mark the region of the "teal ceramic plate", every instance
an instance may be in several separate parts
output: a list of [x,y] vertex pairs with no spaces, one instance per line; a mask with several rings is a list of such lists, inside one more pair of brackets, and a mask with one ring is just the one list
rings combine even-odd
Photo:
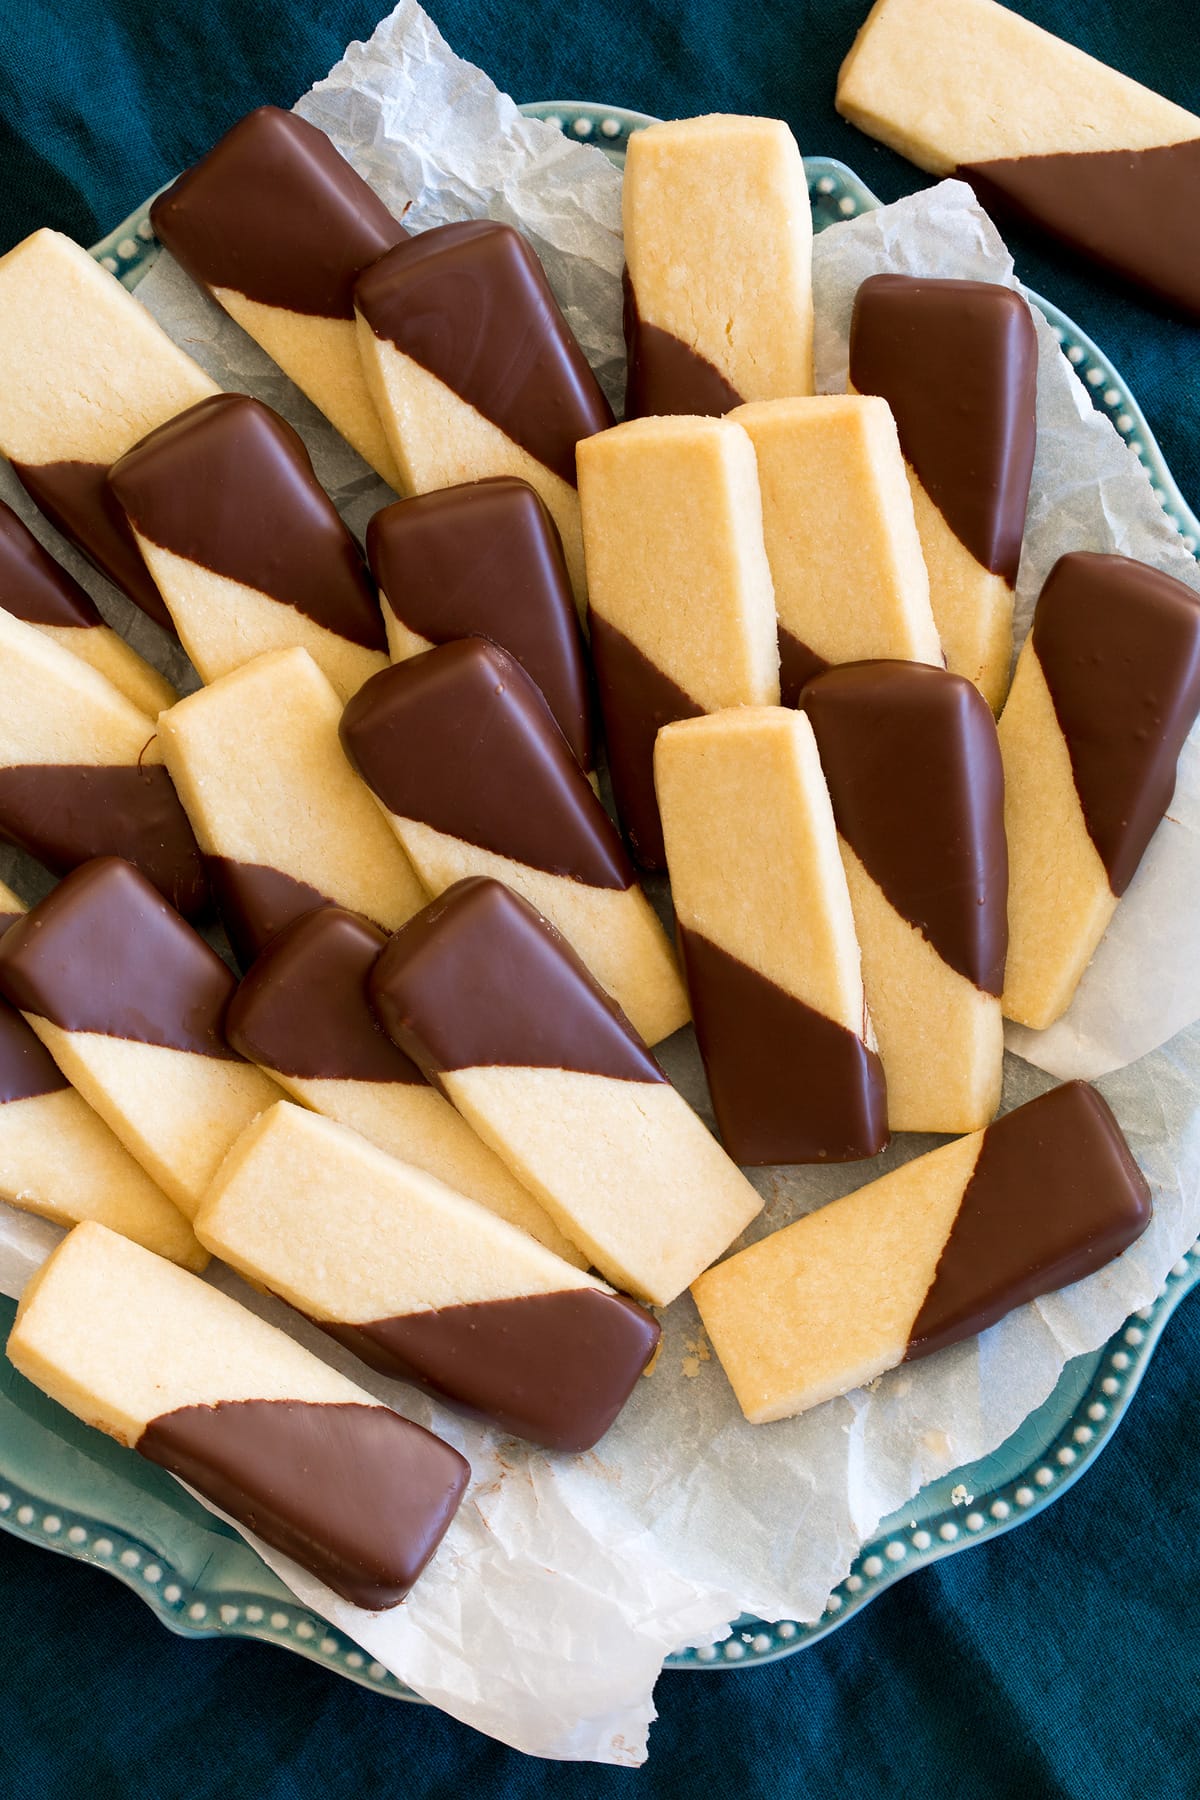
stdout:
[[[151,1605],[165,1625],[182,1634],[241,1636],[276,1642],[369,1687],[409,1700],[416,1697],[355,1645],[301,1606],[239,1537],[194,1502],[168,1475],[80,1424],[42,1396],[0,1358],[0,1525],[29,1540],[111,1571]],[[924,1488],[866,1544],[816,1625],[740,1618],[725,1643],[670,1658],[672,1668],[695,1670],[756,1665],[792,1653],[836,1628],[900,1576],[1023,1522],[1064,1492],[1100,1453],[1123,1415],[1173,1308],[1200,1279],[1200,1243],[1173,1268],[1158,1299],[1127,1322],[1102,1350],[1069,1363],[1050,1398],[995,1453]],[[1051,304],[1030,295],[1050,320],[1094,400],[1147,465],[1159,499],[1193,552],[1200,541],[1200,524],[1183,501],[1128,387],[1095,345]],[[629,133],[650,120],[619,109],[565,102],[535,104],[522,109],[622,160]],[[815,225],[818,230],[880,204],[847,167],[830,159],[806,158]],[[93,250],[98,259],[132,289],[158,251],[144,206]],[[0,1332],[7,1333],[13,1305],[0,1299]]]

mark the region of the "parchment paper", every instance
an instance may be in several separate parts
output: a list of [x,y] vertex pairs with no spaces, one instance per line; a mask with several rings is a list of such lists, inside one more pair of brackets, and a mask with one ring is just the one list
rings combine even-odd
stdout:
[[[660,1359],[597,1452],[558,1459],[471,1424],[364,1369],[305,1323],[221,1271],[213,1279],[411,1417],[431,1425],[468,1454],[474,1474],[467,1500],[439,1555],[404,1607],[375,1616],[346,1605],[274,1552],[263,1552],[294,1592],[431,1701],[510,1744],[542,1756],[635,1765],[644,1758],[655,1676],[670,1650],[720,1637],[737,1612],[812,1621],[875,1525],[924,1483],[994,1449],[1052,1389],[1066,1359],[1101,1345],[1133,1310],[1148,1303],[1200,1227],[1200,1027],[1163,1041],[1200,1014],[1200,959],[1185,899],[1197,851],[1200,767],[1190,744],[1175,804],[1066,1022],[1006,1061],[1005,1109],[1052,1085],[1047,1073],[1097,1073],[1155,1193],[1153,1226],[1119,1262],[1063,1293],[1020,1310],[980,1339],[894,1373],[801,1419],[756,1429],[744,1423],[686,1297],[666,1312]],[[602,154],[523,120],[485,77],[453,57],[426,16],[408,0],[299,104],[326,131],[414,227],[490,212],[529,229],[587,350],[614,390],[619,366],[619,182]],[[1090,401],[1042,327],[1038,460],[1020,592],[1022,619],[1051,561],[1066,548],[1120,548],[1196,583],[1196,571],[1159,511],[1143,471]],[[828,231],[816,241],[821,386],[843,385],[848,311],[857,282],[879,268],[1013,280],[1005,249],[961,183],[949,184]],[[253,389],[301,429],[321,476],[358,530],[388,493],[261,354],[163,258],[137,293],[224,386]],[[768,1205],[749,1237],[757,1237],[921,1152],[935,1140],[907,1137],[870,1166],[756,1172]],[[0,1206],[0,1288],[16,1295],[58,1233]],[[69,554],[63,558],[160,665],[192,682],[159,633]],[[712,1122],[691,1032],[665,1046],[663,1063],[689,1099]],[[31,898],[47,884],[13,861],[13,884]],[[5,473],[0,490],[28,518],[32,511]]]

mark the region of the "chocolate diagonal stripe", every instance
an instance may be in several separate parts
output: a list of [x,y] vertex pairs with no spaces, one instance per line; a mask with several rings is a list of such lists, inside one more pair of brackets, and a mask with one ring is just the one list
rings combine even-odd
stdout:
[[487,220],[439,226],[407,239],[360,276],[355,301],[375,335],[423,367],[524,450],[574,488],[576,484],[575,443],[614,424],[612,412],[555,299],[538,258],[525,238],[510,226]]
[[364,1324],[348,1325],[319,1321],[325,1331],[378,1371],[413,1382],[458,1407],[539,1445],[565,1453],[589,1450],[611,1426],[658,1344],[662,1331],[651,1315],[626,1297],[583,1286],[564,1291],[457,1305]]
[[1200,246],[1195,223],[1200,200],[1200,138],[1136,151],[1119,149],[1013,157],[962,165],[956,172],[971,184],[985,207],[1041,228],[1192,319],[1200,318]]
[[191,828],[164,765],[158,763],[141,765],[21,765],[0,768],[0,834],[60,875],[97,856],[118,855],[135,865],[178,911],[192,918],[205,910],[208,892],[203,862]]
[[214,951],[164,901],[136,869],[116,857],[93,860],[70,874],[35,908],[0,937],[0,992],[15,1006],[70,1032],[90,1032],[230,1060],[239,1060],[224,1040],[221,1023],[236,979]]
[[1035,610],[1032,641],[1066,743],[1086,829],[1105,867],[1114,896],[1124,894],[1174,793],[1178,757],[1200,710],[1200,602],[1192,589],[1154,568],[1113,554],[1071,553],[1059,559],[1045,582]]
[[595,676],[605,723],[608,763],[618,814],[635,862],[643,869],[661,870],[666,868],[665,846],[654,783],[654,746],[660,727],[678,720],[702,716],[704,709],[622,632],[589,607],[590,636]]
[[0,502],[0,605],[14,616],[35,625],[65,628],[91,628],[104,624],[101,615],[84,589],[49,554],[12,508]]
[[371,1001],[387,1032],[433,1081],[446,1072],[484,1066],[560,1069],[636,1082],[664,1083],[667,1078],[614,1001],[602,989],[561,934],[529,904],[500,882],[476,877],[457,883],[397,932],[375,966],[370,979]]
[[353,319],[353,284],[360,271],[407,235],[379,198],[336,149],[325,134],[295,114],[263,106],[247,115],[201,160],[151,205],[151,222],[159,239],[202,287],[232,289],[255,302],[314,317]]
[[16,1010],[0,1000],[0,1105],[61,1091],[70,1086],[33,1030]]
[[857,392],[883,396],[894,414],[903,455],[955,536],[984,568],[1015,584],[1036,442],[1037,339],[1029,307],[1018,293],[999,284],[884,274],[867,278],[856,297],[850,337],[850,380]]
[[515,659],[495,645],[477,637],[452,641],[374,675],[346,705],[341,724],[342,744],[354,766],[388,811],[513,861],[594,887],[624,892],[636,879],[621,839],[561,733],[540,691]]
[[357,646],[386,653],[386,634],[375,591],[358,547],[316,477],[302,440],[290,425],[263,403],[241,394],[211,395],[154,430],[113,466],[108,484],[136,530],[152,543],[217,575],[255,589]]
[[239,967],[249,969],[264,947],[292,921],[333,903],[330,898],[308,884],[288,874],[265,865],[251,864],[220,856],[207,855],[205,861],[213,899]]
[[1151,1219],[1151,1193],[1105,1100],[1085,1083],[1076,1081],[1056,1088],[999,1119],[985,1130],[976,1162],[926,1296],[912,1329],[906,1360],[918,1358],[980,1332],[1020,1304],[1074,1282],[1117,1256],[1141,1235]]
[[298,920],[270,944],[243,979],[230,1004],[225,1025],[227,1040],[244,1056],[275,1072],[306,1080],[344,1080],[424,1086],[424,1077],[414,1063],[386,1036],[372,1010],[367,984],[371,969],[388,940],[385,933],[360,916],[329,905]]
[[802,705],[813,726],[838,829],[892,907],[926,938],[944,962],[987,994],[1001,995],[1008,937],[1007,910],[1008,861],[1003,814],[1003,774],[995,723],[986,702],[969,681],[928,664],[876,660],[832,668],[805,686]]
[[163,599],[147,569],[126,522],[107,485],[108,465],[76,461],[36,464],[12,463],[13,470],[36,505],[57,529],[146,614],[174,636],[174,626]]
[[451,1446],[384,1407],[353,1403],[321,1404],[288,1400],[244,1400],[182,1407],[150,1421],[135,1446],[141,1455],[179,1477],[277,1551],[289,1556],[351,1603],[374,1611],[404,1599],[433,1555],[455,1513],[469,1477],[469,1465]]
[[722,416],[742,403],[742,396],[716,367],[695,348],[641,316],[628,270],[624,267],[622,275],[624,337],[627,349],[626,419],[668,415]]
[[780,667],[781,705],[798,708],[802,691],[808,681],[825,672],[832,665],[780,623],[778,630]]
[[719,1127],[726,1149],[736,1162],[753,1165],[854,1160],[879,1153],[889,1140],[884,1072],[880,1059],[857,1035],[788,992],[698,932],[679,925],[677,931],[695,1023]]

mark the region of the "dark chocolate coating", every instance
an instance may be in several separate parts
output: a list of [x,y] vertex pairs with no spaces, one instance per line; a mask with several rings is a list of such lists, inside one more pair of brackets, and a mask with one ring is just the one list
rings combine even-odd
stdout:
[[406,236],[402,227],[324,133],[295,114],[265,105],[246,115],[205,156],[153,202],[150,218],[156,234],[194,280],[204,287],[231,289],[254,301],[309,316],[353,319],[353,283],[361,270]]
[[1120,1254],[1145,1231],[1152,1213],[1151,1192],[1105,1100],[1087,1084],[1076,1080],[1056,1088],[1003,1116],[985,1130],[978,1158],[910,1338],[908,1361],[979,1333],[1020,1304],[1075,1282]]
[[300,1079],[330,1079],[424,1086],[420,1070],[384,1033],[372,1009],[368,991],[369,973],[388,940],[385,933],[358,915],[331,905],[296,920],[270,942],[242,981],[229,1006],[224,1027],[228,1041],[242,1055],[268,1069]]
[[266,944],[292,922],[332,903],[329,897],[297,878],[265,865],[249,864],[228,858],[211,855],[204,858],[213,898],[237,963],[243,971],[251,966]]
[[1191,588],[1156,569],[1121,556],[1079,552],[1061,556],[1046,579],[1035,611],[1032,640],[1067,747],[1086,828],[1104,865],[1114,896],[1124,894],[1174,793],[1177,760],[1200,709],[1200,600]]
[[476,877],[455,884],[397,932],[374,967],[369,984],[372,1003],[386,1031],[433,1082],[443,1073],[482,1066],[558,1068],[635,1082],[663,1083],[666,1077],[619,1007],[602,989],[561,934],[529,904],[498,881]]
[[812,723],[839,831],[894,909],[924,935],[943,961],[987,994],[1001,995],[1008,939],[1007,908],[1008,864],[1003,811],[1003,774],[995,723],[986,702],[967,679],[927,664],[883,660],[841,665],[812,680],[803,691],[802,706]]
[[439,226],[407,239],[362,274],[355,288],[356,305],[374,333],[430,372],[534,458],[574,487],[576,441],[612,426],[613,415],[555,299],[538,258],[527,240],[510,226],[487,220]]
[[1036,442],[1037,339],[1029,307],[1020,294],[999,284],[881,274],[864,281],[856,298],[850,337],[850,381],[858,392],[883,396],[894,414],[903,455],[952,531],[983,567],[1015,584]]
[[92,628],[103,624],[102,616],[84,589],[49,554],[14,511],[0,501],[0,606],[14,616],[33,625],[72,628]]
[[174,636],[174,626],[163,599],[147,569],[123,515],[107,486],[108,465],[77,461],[64,461],[40,464],[12,463],[13,470],[36,505],[57,530],[89,559],[95,567],[158,624]]
[[1159,299],[1173,314],[1200,320],[1200,244],[1195,223],[1200,200],[1200,137],[1182,143],[1132,151],[1119,149],[1013,157],[965,165],[957,169],[987,208],[1044,230],[1122,278]]
[[590,1449],[613,1423],[658,1344],[662,1331],[653,1316],[625,1297],[584,1286],[560,1292],[457,1305],[360,1325],[320,1322],[329,1334],[380,1373],[411,1381],[453,1405],[532,1442],[557,1451],[580,1452]]
[[218,956],[131,865],[115,857],[103,857],[79,867],[0,938],[0,991],[12,1004],[67,1031],[97,1033],[228,1060],[239,1060],[223,1039],[222,1023],[235,978]]
[[367,556],[386,605],[406,627],[435,644],[470,636],[489,638],[511,654],[538,686],[577,759],[588,773],[594,765],[592,702],[582,634],[556,526],[544,503],[528,484],[513,477],[495,477],[404,499],[374,514],[367,531]]
[[401,1602],[429,1562],[455,1514],[470,1475],[469,1464],[451,1446],[385,1407],[354,1403],[326,1404],[288,1400],[244,1400],[182,1407],[149,1422],[135,1447],[141,1455],[182,1479],[274,1549],[290,1557],[352,1604],[375,1611]]
[[678,936],[697,1034],[722,1141],[731,1158],[743,1166],[856,1160],[878,1154],[889,1142],[885,1077],[880,1057],[857,1035],[803,1002],[701,934],[680,926]]
[[798,708],[803,688],[808,681],[825,672],[832,665],[781,624],[778,629],[780,664],[781,705]]
[[619,836],[558,727],[539,690],[518,663],[496,645],[477,637],[447,643],[374,675],[346,705],[341,726],[342,744],[355,768],[391,814],[416,821],[513,861],[589,885],[623,891],[635,878]]
[[653,757],[657,733],[665,724],[702,715],[703,709],[624,634],[589,607],[589,621],[593,662],[604,723],[610,775],[618,813],[635,862],[644,870],[666,870],[666,853],[654,782]]
[[209,896],[204,864],[190,825],[165,767],[159,763],[116,765],[20,765],[0,768],[0,834],[60,875],[97,856],[116,855],[134,864],[178,911],[191,918],[204,913]]
[[634,289],[627,267],[622,274],[624,335],[627,349],[626,419],[668,415],[721,416],[742,403],[742,397],[709,359],[668,331],[641,318]]
[[[0,1000],[0,1104],[53,1093],[69,1086],[48,1052],[17,1010]],[[0,937],[25,914],[0,912]]]
[[304,443],[290,425],[264,403],[243,394],[220,394],[208,397],[151,432],[113,466],[108,478],[110,489],[136,531],[156,545],[214,573],[258,590],[352,643],[386,653],[386,636],[374,588],[356,543],[315,476]]

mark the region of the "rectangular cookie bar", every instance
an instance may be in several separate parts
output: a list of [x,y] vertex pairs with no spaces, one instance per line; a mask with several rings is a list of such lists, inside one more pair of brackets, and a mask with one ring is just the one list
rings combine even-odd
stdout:
[[498,646],[475,636],[440,646],[376,676],[348,705],[342,717],[342,742],[354,766],[374,795],[431,896],[469,876],[493,876],[523,895],[560,929],[648,1043],[659,1042],[688,1020],[687,996],[666,934],[637,881],[621,840],[533,682],[520,665]]
[[247,1129],[225,1162],[197,1218],[202,1241],[245,1276],[290,1302],[373,1368],[409,1381],[532,1442],[563,1452],[589,1450],[612,1424],[658,1344],[660,1327],[644,1310],[434,1178],[383,1153],[343,1126],[281,1101]]
[[936,175],[956,173],[971,183],[985,206],[1032,224],[1163,301],[1173,313],[1200,318],[1200,252],[1194,222],[1200,187],[1200,118],[990,0],[877,0],[838,76],[837,107],[847,119]]
[[1005,821],[1010,859],[1009,956],[1003,995],[1004,1015],[1040,1030],[1064,1013],[1174,793],[1177,760],[1200,710],[1200,602],[1191,588],[1152,567],[1112,554],[1071,553],[1058,560],[1043,586],[999,729],[1005,780]]
[[1069,1284],[1107,1263],[1141,1235],[1151,1218],[1151,1193],[1105,1100],[1085,1083],[1073,1082],[1051,1090],[970,1136],[949,1143],[761,1240],[705,1274],[692,1287],[702,1321],[748,1421],[760,1423],[792,1416],[871,1381],[886,1370],[977,1334],[1020,1304]]
[[753,444],[744,429],[725,418],[675,417],[634,420],[589,439],[578,448],[579,481],[588,574],[590,636],[614,792],[623,827],[639,866],[661,870],[666,858],[652,779],[656,731],[666,723],[737,705],[779,703],[779,660],[773,586],[763,536],[763,516]]
[[746,707],[669,725],[658,735],[655,770],[677,928],[697,1033],[724,1146],[740,1165],[852,1160],[878,1153],[888,1142],[885,1078],[869,1024],[853,916],[829,797],[808,718],[783,707]]
[[762,1200],[666,1078],[626,1019],[553,926],[516,894],[495,880],[472,879],[454,886],[395,936],[370,976],[371,999],[386,1030],[440,1088],[612,1284],[656,1305],[667,1305],[737,1236],[761,1209]]
[[400,477],[369,395],[357,353],[352,289],[358,273],[404,237],[404,229],[323,132],[291,112],[267,106],[248,113],[199,161],[153,202],[150,220],[158,237],[191,276],[265,351],[384,480],[399,491]]
[[240,964],[247,967],[270,938],[293,918],[324,904],[344,905],[393,930],[425,903],[426,894],[403,851],[349,765],[337,736],[342,702],[307,650],[297,647],[261,656],[182,701],[159,717],[159,742],[202,849],[222,921]]
[[453,1518],[471,1472],[465,1460],[441,1439],[404,1419],[227,1295],[97,1225],[79,1225],[27,1285],[6,1349],[19,1372],[76,1416],[179,1477],[219,1508],[352,1603],[376,1611],[402,1601],[429,1562]]
[[80,247],[58,232],[40,229],[0,258],[0,453],[8,457],[24,487],[47,519],[150,616],[170,631],[171,619],[124,523],[108,498],[104,479],[111,464],[150,430],[217,390],[215,383],[169,338],[146,309]]
[[628,369],[625,417],[725,413],[740,403],[813,393],[812,223],[806,175],[797,143],[783,120],[716,114],[654,124],[629,135],[624,175],[625,317]]
[[190,1219],[224,1154],[245,1124],[280,1095],[276,1084],[230,1049],[222,1034],[223,1017],[235,980],[226,965],[130,864],[109,856],[81,866],[0,938],[0,994],[23,1013],[64,1074],[179,1209]]
[[344,700],[386,663],[386,636],[374,588],[358,546],[315,477],[305,446],[293,428],[262,402],[238,393],[213,396],[161,426],[127,452],[108,474],[109,489],[124,516],[200,678],[209,683],[265,652],[299,645],[308,650]]

